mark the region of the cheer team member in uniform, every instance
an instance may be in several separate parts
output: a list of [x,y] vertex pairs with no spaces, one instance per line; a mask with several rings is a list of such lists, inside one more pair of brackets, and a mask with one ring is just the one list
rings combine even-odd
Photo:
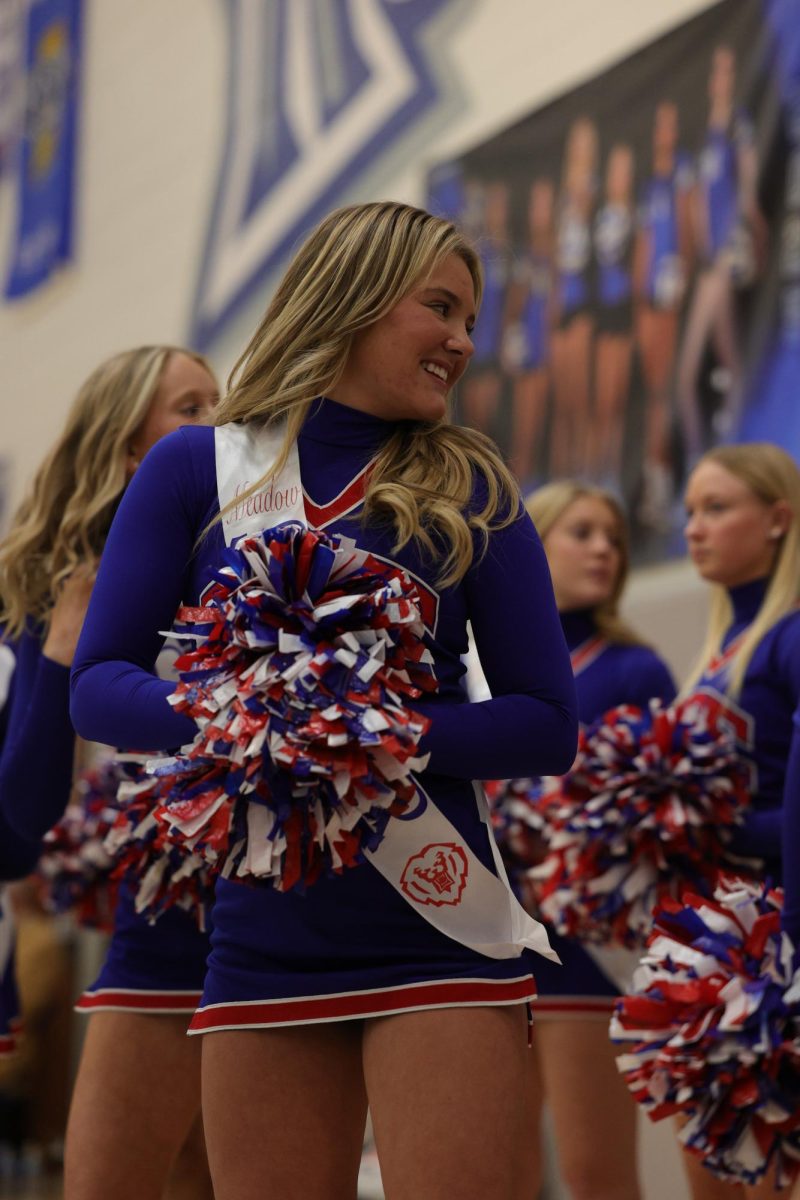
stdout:
[[[784,804],[788,815],[800,788],[800,731],[797,727],[800,680],[800,473],[789,454],[767,442],[717,448],[702,456],[686,485],[686,536],[691,557],[701,577],[713,585],[709,625],[698,666],[683,691],[710,690],[724,700],[731,725],[735,730],[740,753],[752,764],[754,782],[750,809],[732,847],[734,852],[764,860],[760,876],[778,885],[782,880],[781,822]],[[716,1180],[692,1155],[683,1154],[694,1200],[714,1200],[718,1197],[773,1195],[770,1181],[757,1188],[741,1188]],[[793,929],[794,893],[790,889],[788,920]]]
[[554,308],[555,325],[552,336],[553,420],[551,451],[551,467],[554,474],[561,476],[584,471],[588,460],[587,431],[589,427],[591,387],[591,350],[594,327],[592,312],[592,222],[597,186],[598,133],[595,125],[588,117],[580,117],[571,125],[566,144],[556,224],[556,290]]
[[513,379],[511,437],[509,462],[519,481],[525,485],[537,464],[540,437],[544,426],[549,387],[550,333],[552,310],[554,248],[554,188],[551,180],[542,177],[531,184],[528,206],[528,247],[516,263],[507,306],[506,328],[503,341],[503,367]]
[[620,478],[627,402],[630,387],[633,317],[632,290],[632,269],[634,236],[634,157],[630,145],[619,143],[611,147],[607,160],[605,184],[605,201],[596,215],[594,225],[594,253],[596,264],[595,384],[595,417],[591,443],[591,470],[596,477],[616,486]]
[[[418,209],[386,201],[338,210],[320,224],[294,259],[240,363],[213,430],[185,430],[156,446],[134,481],[115,519],[80,643],[73,678],[73,717],[85,736],[171,746],[193,739],[195,724],[166,703],[170,688],[151,675],[159,634],[182,597],[191,605],[202,595],[223,552],[223,530],[246,505],[227,503],[220,521],[215,456],[251,485],[275,466],[274,450],[250,473],[265,438],[278,436],[303,487],[310,521],[411,572],[420,589],[439,691],[433,699],[413,703],[432,720],[419,748],[431,758],[420,778],[429,802],[413,819],[393,825],[399,836],[421,839],[427,818],[446,821],[449,844],[470,860],[452,904],[411,899],[369,862],[312,884],[303,895],[219,879],[206,990],[193,1027],[203,1033],[204,1121],[217,1200],[249,1200],[270,1190],[286,1200],[354,1197],[367,1101],[388,1197],[530,1197],[530,1165],[525,1140],[525,1001],[533,996],[536,959],[515,935],[503,948],[484,934],[485,953],[444,932],[455,918],[494,922],[493,910],[470,899],[483,884],[526,924],[525,944],[541,946],[541,929],[523,915],[498,877],[487,820],[472,779],[569,767],[576,745],[574,686],[542,550],[508,471],[487,438],[446,423],[447,395],[467,367],[481,279],[476,253],[454,226]],[[495,699],[469,705],[460,685],[469,618]],[[280,481],[273,472],[254,509],[261,510]]]
[[[0,802],[4,816],[24,838],[39,839],[62,815],[71,791],[76,738],[69,716],[69,670],[91,590],[94,572],[116,507],[142,456],[161,436],[181,426],[210,418],[217,387],[204,358],[166,345],[121,352],[99,366],[81,387],[60,439],[43,463],[0,551],[0,566],[8,629],[20,637],[15,695],[0,772]],[[159,1200],[174,1159],[195,1123],[194,1142],[181,1166],[192,1193],[172,1192],[200,1197],[209,1191],[199,1115],[199,1053],[186,1038],[186,1013],[192,1013],[202,987],[209,941],[187,913],[171,911],[154,927],[135,915],[131,898],[123,893],[119,903],[109,953],[99,979],[78,1005],[91,1016],[71,1107],[66,1147],[65,1182],[67,1200],[87,1200],[109,1196]]]
[[[0,810],[0,1058],[13,1052],[20,1027],[19,1000],[14,971],[14,927],[11,909],[3,884],[24,877],[32,871],[39,854],[39,843],[19,836],[5,819]],[[12,700],[16,662],[15,651],[10,642],[0,640],[0,753],[5,740],[9,708]]]
[[461,403],[464,418],[470,425],[484,433],[490,432],[502,391],[501,353],[507,297],[512,275],[512,259],[509,231],[509,196],[507,183],[494,181],[485,185],[483,193],[482,226],[478,239],[484,278],[481,326],[476,327],[472,373],[463,386]]
[[718,436],[735,434],[741,401],[742,367],[735,308],[735,288],[750,286],[759,272],[766,250],[767,226],[757,198],[758,166],[752,121],[735,107],[735,54],[729,46],[719,45],[713,51],[708,85],[709,107],[706,136],[698,162],[693,206],[694,239],[701,262],[687,316],[677,372],[678,410],[690,468],[701,453],[705,436],[698,393],[698,378],[707,344],[711,344],[721,377],[722,403],[711,419]]
[[692,260],[691,205],[692,170],[689,156],[678,149],[679,119],[677,106],[672,101],[663,101],[656,107],[652,138],[652,175],[645,186],[640,205],[634,261],[634,285],[636,309],[636,332],[645,390],[645,438],[641,495],[636,515],[643,524],[656,529],[668,529],[674,484],[672,473],[670,392],[675,363],[679,322]]
[[[539,990],[533,1039],[537,1132],[545,1100],[552,1114],[561,1173],[570,1195],[577,1200],[638,1200],[636,1149],[636,1109],[615,1065],[616,1051],[608,1041],[607,1024],[619,988],[595,959],[593,947],[550,933],[563,966],[545,962],[536,971]],[[627,528],[623,512],[612,494],[571,481],[556,481],[531,494],[525,505],[544,544],[562,625],[572,659],[581,723],[590,723],[609,709],[624,703],[645,708],[652,697],[670,701],[675,691],[669,670],[655,652],[643,643],[617,613],[629,566]]]

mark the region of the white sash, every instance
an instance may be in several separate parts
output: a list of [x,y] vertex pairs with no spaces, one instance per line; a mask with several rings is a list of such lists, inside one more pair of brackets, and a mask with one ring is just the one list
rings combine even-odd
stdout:
[[16,664],[15,654],[7,643],[0,642],[0,712],[4,707],[9,695],[11,683]]
[[14,945],[14,922],[12,913],[10,895],[5,887],[0,886],[0,980],[4,976],[11,962]]
[[220,511],[233,499],[238,502],[222,519],[225,544],[230,545],[243,534],[257,533],[291,519],[307,525],[304,504],[297,445],[293,443],[284,469],[251,497],[239,502],[239,498],[264,475],[277,458],[285,436],[285,425],[281,422],[267,427],[257,427],[252,424],[239,425],[231,423],[215,428],[215,450],[216,472]]
[[[492,832],[486,801],[481,788],[475,784],[476,802],[490,842],[497,875],[486,868],[419,785],[419,802],[412,814],[388,822],[383,840],[375,851],[366,853],[370,862],[424,919],[441,932],[489,958],[502,959],[519,957],[524,949],[531,949],[554,961],[560,961],[550,946],[545,927],[528,915],[513,895]],[[220,510],[235,499],[236,506],[222,519],[226,544],[246,533],[253,534],[290,519],[309,525],[305,512],[298,451],[295,444],[283,469],[250,499],[239,503],[239,498],[267,472],[279,452],[285,432],[282,424],[266,427],[226,425],[215,428],[216,473]]]

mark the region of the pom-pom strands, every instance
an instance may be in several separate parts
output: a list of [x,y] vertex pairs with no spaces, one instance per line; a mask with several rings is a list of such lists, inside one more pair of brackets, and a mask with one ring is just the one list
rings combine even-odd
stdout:
[[121,760],[129,764],[128,778],[119,787],[119,809],[113,827],[106,838],[105,847],[114,860],[114,879],[128,878],[137,881],[136,906],[153,924],[164,911],[173,906],[180,908],[194,917],[200,930],[206,931],[208,913],[213,902],[214,873],[199,856],[187,852],[185,848],[169,842],[165,826],[158,821],[154,810],[153,779],[142,774],[142,756],[121,756]]
[[117,792],[124,773],[115,759],[79,773],[72,798],[62,818],[44,837],[44,848],[37,867],[37,874],[43,886],[44,900],[47,907],[56,912],[72,912],[78,923],[86,927],[110,931],[113,927],[113,918],[119,884],[111,876],[114,861],[104,842],[118,815]]
[[611,1025],[611,1039],[630,1048],[616,1060],[635,1099],[654,1121],[677,1113],[689,1118],[680,1133],[681,1140],[715,1175],[752,1184],[773,1168],[777,1187],[791,1183],[800,1161],[800,970],[795,970],[791,943],[780,931],[781,892],[763,885],[722,877],[714,901],[687,893],[681,902],[671,901],[657,911],[648,950],[634,976],[631,994],[619,1000]]
[[541,780],[536,777],[501,781],[487,781],[484,785],[490,807],[494,836],[504,861],[512,888],[522,904],[530,911],[537,909],[533,882],[530,878],[531,868],[541,864],[546,855],[545,822],[537,804],[541,791]]
[[227,875],[260,881],[284,890],[309,886],[323,873],[337,872],[363,861],[364,851],[378,847],[390,816],[401,815],[417,793],[412,773],[426,765],[415,753],[429,720],[406,707],[406,701],[436,687],[415,588],[405,573],[357,550],[351,541],[314,532],[297,523],[287,523],[256,536],[244,536],[229,551],[204,608],[182,609],[179,620],[198,645],[175,663],[182,678],[170,702],[200,726],[195,741],[174,758],[152,761],[153,792],[162,802],[157,814],[172,840]]
[[576,763],[566,777],[545,780],[538,806],[545,820],[548,854],[544,864],[533,871],[542,915],[561,933],[597,943],[616,941],[632,947],[640,944],[649,929],[652,910],[663,897],[674,893],[683,881],[711,895],[730,829],[738,822],[748,798],[749,768],[739,756],[719,698],[702,692],[666,708],[654,700],[648,711],[625,705],[611,710],[581,733]]

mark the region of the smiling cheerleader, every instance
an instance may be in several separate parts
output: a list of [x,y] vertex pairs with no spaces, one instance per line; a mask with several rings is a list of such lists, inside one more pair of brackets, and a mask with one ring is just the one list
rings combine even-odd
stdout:
[[[455,226],[420,210],[388,202],[343,208],[326,219],[299,250],[240,362],[212,429],[185,430],[163,441],[144,462],[115,519],[76,659],[72,711],[83,735],[132,746],[183,747],[180,762],[196,754],[209,716],[230,702],[235,710],[221,717],[220,743],[235,746],[219,782],[220,811],[251,797],[240,860],[264,860],[319,799],[317,827],[326,846],[331,813],[343,819],[353,779],[377,798],[395,768],[353,729],[363,726],[364,648],[372,637],[389,667],[393,648],[379,638],[382,587],[398,588],[393,604],[413,600],[420,628],[406,644],[409,655],[422,637],[438,689],[415,698],[395,675],[377,676],[367,719],[377,736],[396,720],[395,756],[404,756],[402,728],[416,725],[412,790],[398,777],[396,812],[359,841],[363,861],[336,864],[290,888],[282,871],[233,872],[218,881],[208,976],[191,1032],[203,1035],[204,1119],[217,1200],[276,1196],[309,1200],[354,1197],[368,1102],[387,1195],[522,1200],[531,1194],[526,1107],[526,1003],[534,998],[537,953],[551,955],[543,928],[526,916],[510,893],[474,779],[565,770],[574,756],[577,724],[571,672],[542,549],[507,469],[486,437],[446,422],[448,395],[468,366],[481,287],[480,261]],[[159,641],[182,602],[237,659],[231,691],[187,698],[151,674]],[[460,681],[470,619],[495,699],[468,704]],[[330,590],[340,554],[368,557],[368,588],[351,592],[357,563],[342,569],[345,582]],[[366,597],[348,642],[342,609],[350,594]],[[339,745],[342,771],[313,781]],[[322,695],[341,710],[342,729],[331,730]],[[326,549],[302,530],[306,525],[333,539]],[[350,645],[351,658],[329,666]],[[247,667],[239,644],[252,646]],[[235,579],[248,589],[238,601]]]

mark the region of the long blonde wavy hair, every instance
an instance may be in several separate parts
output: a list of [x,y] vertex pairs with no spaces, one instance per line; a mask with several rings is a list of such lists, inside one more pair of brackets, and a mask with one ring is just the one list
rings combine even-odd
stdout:
[[609,642],[615,644],[644,645],[643,641],[619,614],[618,607],[628,577],[630,561],[628,526],[624,511],[615,496],[604,489],[572,480],[558,480],[539,488],[526,498],[525,506],[546,548],[547,535],[555,523],[575,501],[586,498],[600,500],[611,511],[617,527],[619,543],[620,564],[611,594],[608,599],[593,610],[593,616],[599,633]]
[[[482,271],[476,251],[454,224],[413,207],[393,201],[348,206],[331,213],[311,234],[289,266],[261,322],[230,375],[227,394],[216,410],[214,424],[287,421],[281,454],[271,468],[246,494],[254,494],[282,468],[313,401],[333,391],[342,376],[355,335],[386,315],[450,255],[460,256],[470,272],[478,305],[482,289]],[[434,422],[405,422],[382,444],[366,492],[363,520],[390,520],[395,532],[395,552],[413,540],[437,563],[439,586],[452,585],[463,577],[473,560],[473,530],[481,535],[484,547],[489,530],[509,523],[516,517],[519,501],[516,483],[490,439],[475,431],[455,426],[445,419]],[[486,478],[487,498],[480,511],[467,511],[477,473]]]
[[60,437],[39,467],[29,490],[12,519],[11,530],[0,548],[0,592],[3,604],[2,620],[10,637],[20,634],[28,618],[46,623],[62,583],[79,564],[93,562],[100,556],[112,519],[127,482],[130,443],[145,418],[171,354],[179,353],[196,360],[214,376],[208,361],[191,351],[168,345],[144,346],[119,353],[100,364],[79,389]]
[[[747,669],[756,648],[768,630],[784,616],[796,608],[800,599],[800,470],[792,457],[776,445],[764,442],[721,447],[710,450],[700,459],[698,466],[708,462],[716,463],[745,484],[757,499],[768,506],[785,500],[791,512],[791,522],[778,542],[767,589],[760,607],[731,660],[727,671],[726,691],[733,699],[739,695]],[[698,658],[682,690],[682,694],[690,692],[701,676],[710,660],[720,652],[723,637],[733,618],[732,606],[726,588],[712,583],[708,625],[705,639]]]

